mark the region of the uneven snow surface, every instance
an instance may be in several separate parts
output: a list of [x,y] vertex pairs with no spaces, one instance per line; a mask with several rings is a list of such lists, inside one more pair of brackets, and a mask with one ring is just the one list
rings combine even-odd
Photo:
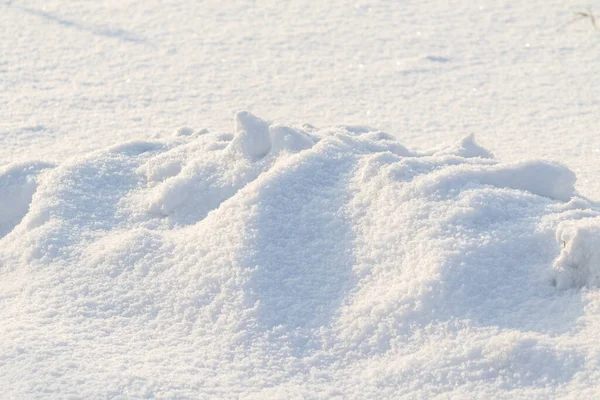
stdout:
[[321,129],[308,125],[296,128],[268,122],[246,111],[236,114],[234,131],[211,132],[182,127],[171,138],[127,142],[53,165],[44,163],[12,164],[0,169],[0,370],[0,398],[436,398],[594,398],[600,376],[600,348],[597,341],[600,324],[600,208],[574,192],[575,175],[563,165],[540,161],[501,164],[470,135],[448,148],[419,153],[411,151],[385,132],[350,126]]
[[498,399],[600,399],[600,202],[600,4],[557,0],[276,0],[0,0],[0,399]]
[[402,142],[418,150],[451,145],[471,132],[502,161],[518,162],[526,158],[558,160],[578,174],[577,189],[585,195],[600,199],[598,168],[600,161],[600,33],[587,18],[576,19],[575,12],[593,12],[600,26],[600,0],[476,0],[127,0],[0,0],[0,164],[40,159],[55,163],[124,141],[168,133],[181,125],[218,130],[226,127],[236,111],[244,109],[287,123],[326,126],[341,124],[367,124],[397,135]]

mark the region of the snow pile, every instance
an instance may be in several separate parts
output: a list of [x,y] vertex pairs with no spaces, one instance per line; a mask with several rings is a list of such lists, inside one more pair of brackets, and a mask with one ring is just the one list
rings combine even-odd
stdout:
[[593,393],[600,374],[596,341],[583,340],[593,331],[596,298],[585,291],[558,289],[598,285],[600,212],[574,192],[575,175],[562,165],[538,161],[501,164],[469,136],[452,148],[418,154],[408,150],[387,133],[354,127],[294,128],[267,122],[247,112],[237,113],[235,134],[180,129],[172,138],[130,142],[53,166],[42,163],[7,167],[0,172],[0,199],[4,210],[0,217],[1,306],[0,351],[2,397],[116,398],[309,398],[490,397],[531,398],[569,394],[584,397]]

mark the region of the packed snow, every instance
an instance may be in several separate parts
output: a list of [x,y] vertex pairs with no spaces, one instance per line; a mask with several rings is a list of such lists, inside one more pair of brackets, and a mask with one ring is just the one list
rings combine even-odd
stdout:
[[600,272],[600,208],[574,191],[575,175],[564,165],[542,161],[500,163],[470,135],[451,147],[422,152],[411,151],[385,132],[350,126],[327,128],[283,126],[244,111],[236,114],[234,132],[180,129],[171,137],[145,141],[131,141],[54,165],[39,163],[9,165],[0,174],[3,237],[0,241],[1,347],[0,391],[3,398],[402,398],[500,398],[593,397],[600,372],[597,338]]

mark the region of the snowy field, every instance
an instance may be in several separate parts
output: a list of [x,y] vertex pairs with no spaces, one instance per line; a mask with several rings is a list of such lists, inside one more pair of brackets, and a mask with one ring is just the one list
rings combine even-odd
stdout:
[[389,398],[556,398],[589,399],[600,396],[600,153],[600,19],[594,24],[600,5],[550,1],[240,1],[0,1],[0,360],[0,398],[4,399]]

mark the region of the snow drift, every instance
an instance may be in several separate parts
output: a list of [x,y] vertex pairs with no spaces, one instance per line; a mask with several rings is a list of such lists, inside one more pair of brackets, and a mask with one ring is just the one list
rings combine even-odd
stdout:
[[408,150],[387,133],[354,127],[294,128],[267,122],[245,111],[236,115],[235,133],[180,130],[171,138],[129,142],[56,165],[37,163],[4,167],[0,172],[1,353],[1,397],[114,398],[385,398],[446,396],[527,398],[595,393],[587,382],[598,382],[600,368],[597,347],[584,344],[594,328],[594,309],[586,308],[586,301],[600,281],[600,212],[574,191],[575,175],[564,166],[547,162],[500,163],[469,136],[451,148],[419,153]]

